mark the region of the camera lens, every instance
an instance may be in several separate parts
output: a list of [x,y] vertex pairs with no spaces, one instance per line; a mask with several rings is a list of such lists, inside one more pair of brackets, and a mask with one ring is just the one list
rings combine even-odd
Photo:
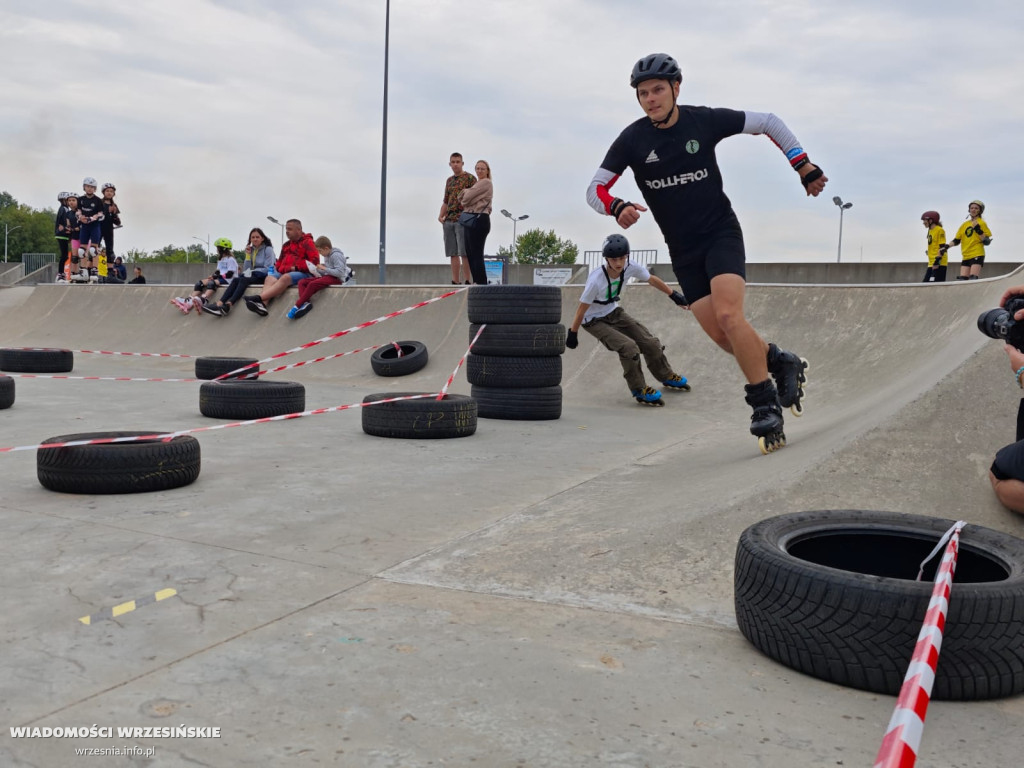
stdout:
[[979,331],[991,338],[998,339],[1005,338],[1008,332],[1008,325],[1012,325],[1012,315],[1003,308],[996,308],[981,314],[978,319],[977,323]]

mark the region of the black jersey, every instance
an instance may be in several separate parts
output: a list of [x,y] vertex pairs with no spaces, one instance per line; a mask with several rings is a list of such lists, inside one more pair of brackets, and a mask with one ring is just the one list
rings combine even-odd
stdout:
[[102,200],[99,196],[94,195],[90,196],[84,194],[79,198],[78,209],[83,217],[90,219],[98,214],[102,214],[103,209]]
[[614,142],[600,167],[618,177],[628,166],[632,171],[646,203],[669,245],[685,242],[712,230],[717,224],[733,216],[731,203],[724,192],[722,179],[714,148],[724,138],[744,132],[745,112],[728,109],[679,105],[679,120],[668,129],[657,129],[647,117],[641,118],[626,128]]

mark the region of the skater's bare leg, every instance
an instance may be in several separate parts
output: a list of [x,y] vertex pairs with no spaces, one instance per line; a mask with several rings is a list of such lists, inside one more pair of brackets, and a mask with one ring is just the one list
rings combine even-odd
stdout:
[[980,274],[982,269],[982,264],[977,264],[972,265],[970,269],[970,276],[976,278],[980,278]]
[[746,285],[742,276],[731,274],[722,274],[711,279],[711,296],[703,298],[691,305],[691,309],[708,336],[726,351],[734,355],[748,383],[755,384],[766,380],[769,375],[766,361],[768,346],[745,318],[743,306]]

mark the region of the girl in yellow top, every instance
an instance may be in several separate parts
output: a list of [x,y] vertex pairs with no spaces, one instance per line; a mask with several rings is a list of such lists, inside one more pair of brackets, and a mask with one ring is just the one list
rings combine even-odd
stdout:
[[981,217],[985,209],[984,203],[979,200],[973,200],[968,206],[969,217],[959,228],[955,237],[949,245],[953,246],[960,245],[962,256],[961,272],[957,280],[978,279],[984,262],[985,254],[985,247],[991,243],[992,233],[988,225]]
[[923,213],[921,219],[927,231],[927,247],[926,252],[928,260],[928,265],[923,282],[944,282],[946,278],[947,266],[946,239],[944,230],[942,226],[939,213],[934,210]]

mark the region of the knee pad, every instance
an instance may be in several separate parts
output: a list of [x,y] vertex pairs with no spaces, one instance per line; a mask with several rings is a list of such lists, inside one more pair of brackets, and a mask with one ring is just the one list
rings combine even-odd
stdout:
[[193,289],[196,291],[200,291],[204,289],[205,285],[202,281],[198,281],[194,284]]
[[204,286],[206,290],[214,290],[218,287],[218,283],[212,279],[207,281]]
[[80,261],[80,256],[76,254],[70,257],[70,261],[74,264],[78,264]]

